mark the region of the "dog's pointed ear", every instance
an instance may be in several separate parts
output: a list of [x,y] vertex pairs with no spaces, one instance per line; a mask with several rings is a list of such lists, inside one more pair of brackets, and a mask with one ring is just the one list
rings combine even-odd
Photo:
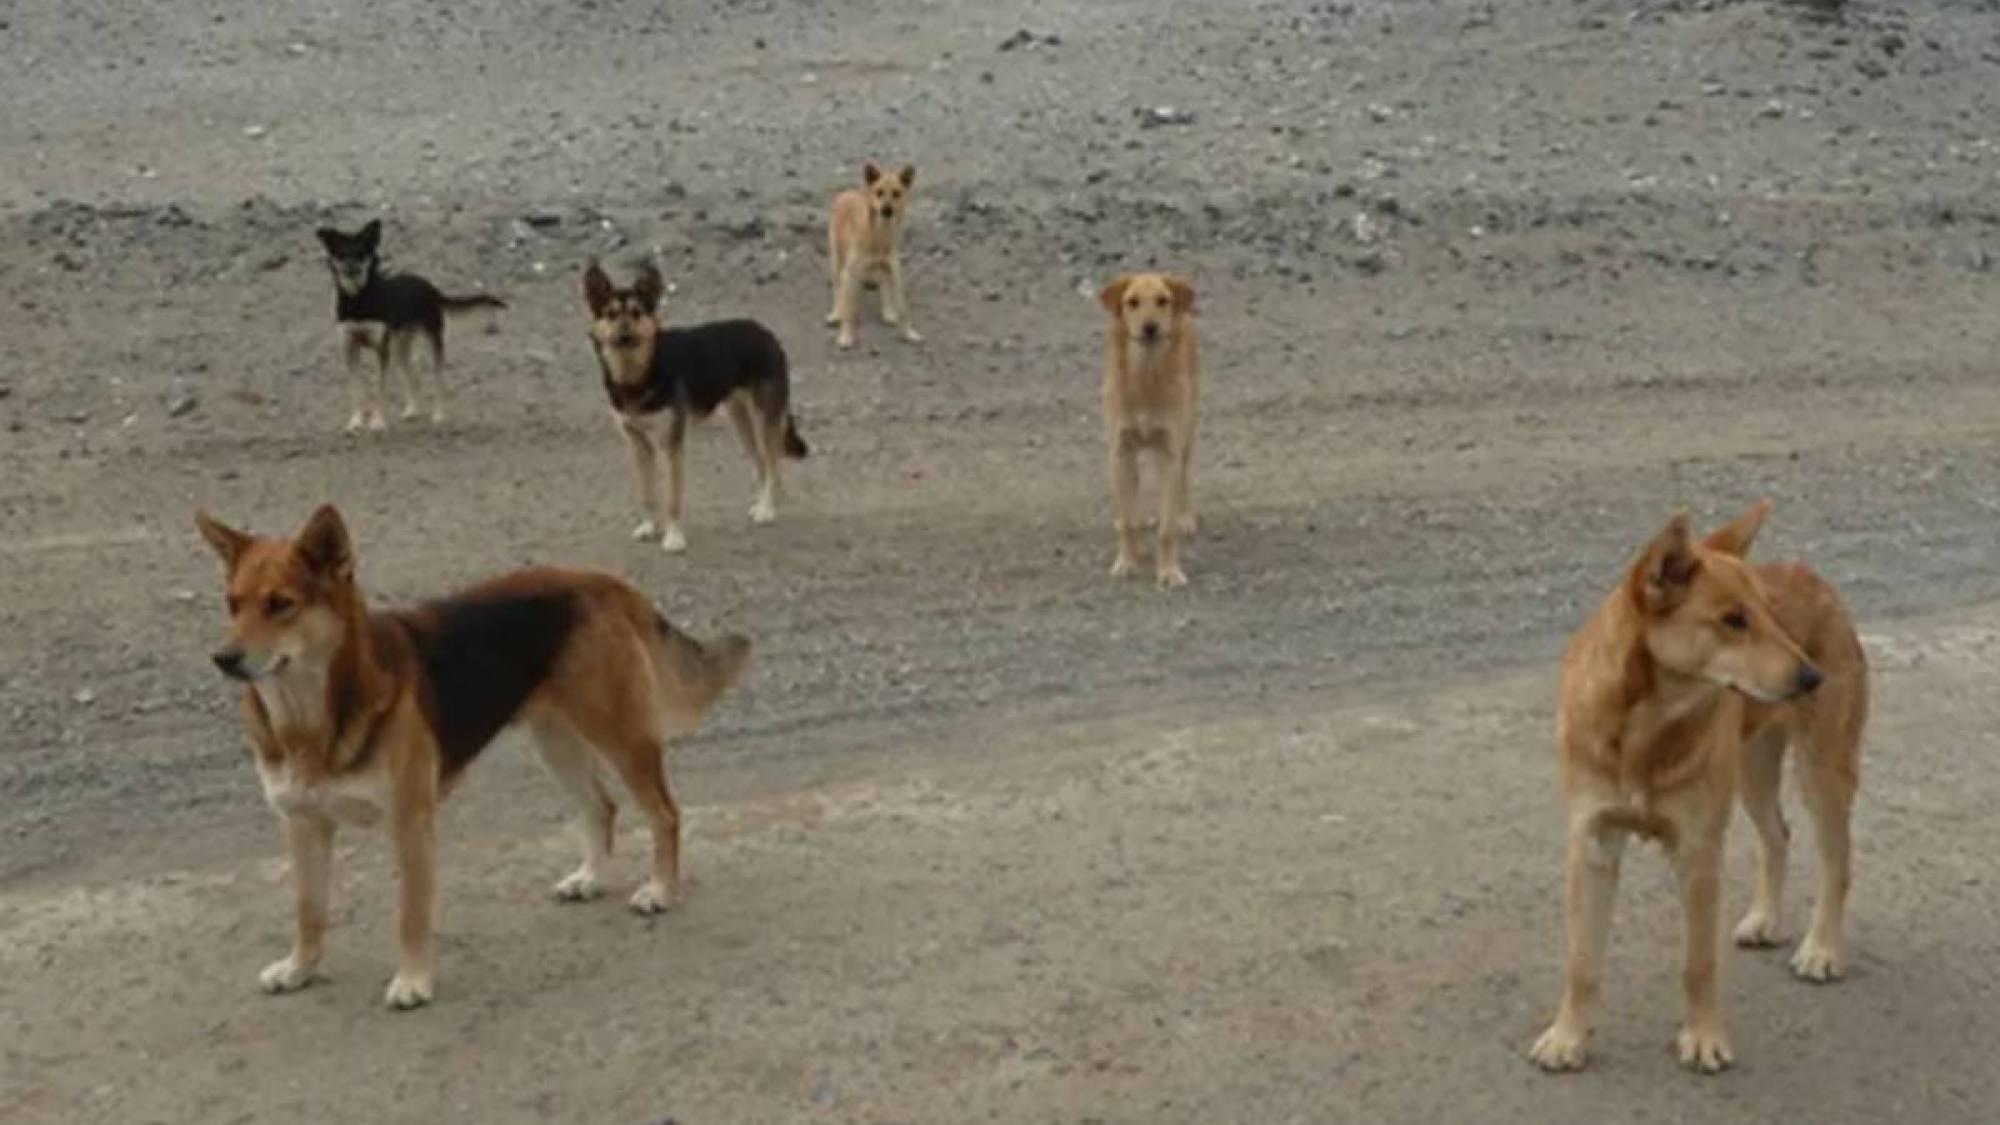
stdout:
[[613,292],[612,282],[596,259],[591,259],[583,276],[583,287],[587,305],[593,316],[598,315],[609,301]]
[[1761,499],[1749,509],[1730,523],[1710,534],[1702,543],[1705,548],[1740,558],[1745,558],[1755,538],[1773,506],[1769,499]]
[[881,177],[882,173],[880,169],[874,162],[870,161],[865,164],[863,171],[864,183],[871,186]]
[[1100,291],[1099,298],[1101,304],[1109,313],[1118,313],[1125,292],[1132,280],[1131,274],[1119,276],[1109,283]]
[[1651,612],[1663,613],[1677,606],[1685,596],[1700,566],[1685,513],[1676,513],[1648,547],[1633,575],[1642,607]]
[[343,232],[331,227],[320,227],[314,232],[317,238],[329,253],[337,252],[338,245],[345,237]]
[[371,253],[378,248],[382,229],[382,225],[380,219],[371,219],[358,233],[357,238],[364,248]]
[[1193,312],[1196,294],[1192,284],[1185,279],[1175,275],[1169,275],[1165,280],[1172,295],[1176,311],[1184,314]]
[[202,536],[224,562],[226,567],[233,570],[237,561],[253,540],[251,536],[223,524],[209,516],[206,512],[198,511],[195,516],[195,525]]
[[294,548],[311,571],[317,575],[343,581],[351,578],[354,570],[354,559],[349,537],[342,516],[333,504],[324,504],[313,513],[294,541]]
[[665,290],[663,278],[656,265],[649,262],[640,269],[634,283],[634,290],[648,313],[656,312]]
[[899,177],[906,189],[913,186],[916,173],[916,169],[914,165],[906,165],[899,171]]

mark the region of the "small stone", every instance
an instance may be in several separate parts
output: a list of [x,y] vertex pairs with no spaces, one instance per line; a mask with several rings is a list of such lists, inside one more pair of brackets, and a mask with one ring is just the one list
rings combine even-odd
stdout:
[[95,703],[96,693],[88,687],[77,690],[72,696],[73,703],[83,706],[87,706]]
[[1766,119],[1775,119],[1783,117],[1786,112],[1786,107],[1782,101],[1773,99],[1758,110],[1757,116]]
[[187,393],[183,393],[171,398],[167,405],[167,412],[170,418],[179,418],[191,414],[198,408],[198,402],[194,395]]
[[561,225],[566,216],[561,208],[545,206],[532,208],[522,215],[522,220],[531,227],[539,229],[552,228]]
[[243,129],[243,135],[248,138],[255,139],[263,137],[268,131],[267,127],[262,125],[251,125]]
[[1377,123],[1387,122],[1395,115],[1392,107],[1379,103],[1371,103],[1365,110],[1371,120]]
[[1195,124],[1196,114],[1190,110],[1179,109],[1171,106],[1155,106],[1136,110],[1134,114],[1138,117],[1141,128],[1148,129],[1170,126],[1185,126]]

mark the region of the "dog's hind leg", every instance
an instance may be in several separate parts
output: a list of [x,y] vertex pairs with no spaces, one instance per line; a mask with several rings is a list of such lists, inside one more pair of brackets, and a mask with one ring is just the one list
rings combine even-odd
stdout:
[[391,336],[390,348],[393,365],[400,373],[406,400],[400,417],[407,419],[415,418],[421,411],[418,376],[414,366],[415,331],[399,331]]
[[1739,763],[1741,802],[1757,833],[1757,873],[1751,906],[1734,931],[1734,941],[1742,947],[1766,947],[1777,944],[1781,935],[1782,895],[1788,857],[1789,830],[1781,813],[1780,798],[1785,730],[1776,727],[1763,731],[1743,747]]
[[671,905],[679,885],[680,820],[678,807],[670,790],[665,771],[665,741],[659,736],[652,692],[648,691],[649,729],[643,730],[590,719],[591,727],[580,732],[615,766],[632,797],[649,822],[654,842],[653,872],[630,898],[631,909],[643,914],[661,913]]
[[1565,959],[1563,992],[1556,1019],[1532,1047],[1529,1057],[1546,1071],[1580,1070],[1587,1062],[1587,1044],[1601,990],[1604,961],[1625,840],[1623,832],[1609,832],[1586,821],[1572,824],[1565,869]]
[[861,281],[861,269],[859,253],[851,255],[844,264],[836,284],[835,304],[832,319],[838,326],[836,346],[843,349],[852,348],[855,342],[854,323],[858,312],[857,308]]
[[423,792],[398,791],[392,831],[396,846],[399,881],[398,933],[399,943],[398,969],[387,990],[384,1001],[393,1009],[408,1010],[429,1003],[434,995],[434,965],[431,948],[436,896],[436,791],[425,787]]
[[612,852],[616,805],[599,775],[596,755],[589,745],[559,720],[545,719],[531,724],[529,732],[541,763],[570,796],[577,809],[576,825],[583,856],[580,867],[557,883],[552,891],[558,901],[579,902],[597,898],[602,892],[601,881],[603,865]]
[[685,480],[685,451],[687,424],[687,416],[679,410],[674,410],[665,437],[669,475],[665,517],[666,522],[662,532],[662,549],[670,554],[685,550],[686,542],[681,526]]
[[[1844,928],[1845,906],[1851,883],[1851,814],[1859,776],[1845,764],[1855,761],[1853,749],[1836,757],[1822,740],[1852,738],[1858,742],[1859,732],[1807,732],[1816,743],[1796,747],[1801,794],[1813,823],[1819,862],[1818,893],[1810,928],[1792,957],[1791,966],[1797,976],[1815,983],[1837,980],[1845,971],[1846,954]],[[1824,726],[1831,720],[1815,713],[1816,726]]]
[[923,338],[911,323],[899,255],[892,255],[888,260],[886,281],[881,287],[882,316],[885,323],[892,326],[899,326],[905,340],[912,343],[922,342]]
[[391,345],[386,328],[377,338],[374,347],[376,361],[372,400],[366,425],[370,431],[382,431],[387,429],[386,415]]
[[1195,436],[1191,429],[1182,439],[1175,470],[1178,474],[1179,496],[1179,508],[1176,524],[1179,534],[1183,539],[1193,537],[1197,531],[1197,520],[1191,494],[1191,466]]
[[450,394],[445,372],[446,356],[442,323],[424,329],[429,344],[434,401],[430,417],[434,424],[445,423]]

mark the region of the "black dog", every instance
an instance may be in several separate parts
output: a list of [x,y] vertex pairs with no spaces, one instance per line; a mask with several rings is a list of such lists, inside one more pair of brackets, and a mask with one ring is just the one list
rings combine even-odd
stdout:
[[[688,418],[703,419],[725,404],[742,443],[757,468],[757,496],[749,515],[758,524],[773,521],[781,455],[800,460],[809,453],[790,411],[788,361],[780,342],[757,321],[737,319],[663,331],[657,309],[665,286],[656,268],[646,265],[629,288],[618,289],[595,261],[584,275],[584,293],[592,318],[591,336],[607,392],[631,449],[648,517],[632,534],[641,540],[658,537],[664,550],[677,553],[687,545],[680,527],[684,478],[684,445]],[[663,450],[670,466],[670,485],[663,510],[657,462]]]
[[[441,423],[448,394],[443,374],[444,358],[443,324],[445,314],[483,307],[506,309],[505,302],[491,295],[446,296],[424,278],[411,274],[382,275],[378,251],[381,231],[380,221],[371,221],[354,234],[323,227],[316,232],[327,253],[336,288],[336,315],[354,397],[354,409],[346,428],[351,432],[365,427],[379,431],[387,426],[382,407],[391,359],[402,369],[407,391],[404,418],[419,413],[417,381],[410,351],[419,334],[429,341],[436,395],[431,418]],[[362,354],[372,349],[378,362],[372,395],[362,370]]]

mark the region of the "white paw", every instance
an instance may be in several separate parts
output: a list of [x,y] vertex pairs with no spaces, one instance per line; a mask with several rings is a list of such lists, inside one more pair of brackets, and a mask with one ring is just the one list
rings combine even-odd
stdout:
[[1584,1068],[1588,1059],[1585,1035],[1558,1023],[1545,1031],[1531,1048],[1528,1058],[1545,1071],[1554,1072],[1578,1071]]
[[419,404],[413,400],[406,403],[401,412],[401,417],[406,420],[415,418],[422,412]]
[[596,899],[602,895],[603,891],[594,871],[584,867],[562,879],[553,887],[553,894],[556,900],[562,902],[584,902]]
[[366,424],[366,417],[363,412],[358,410],[351,414],[344,427],[345,432],[352,434],[360,432]]
[[1735,1061],[1727,1037],[1720,1029],[1699,1032],[1684,1027],[1677,1038],[1677,1049],[1681,1064],[1703,1073],[1714,1074],[1729,1067]]
[[264,991],[271,994],[280,994],[299,990],[310,984],[315,978],[314,966],[300,962],[296,958],[289,956],[265,967],[259,974],[259,984]]
[[905,340],[910,343],[923,343],[924,337],[913,327],[906,325],[903,329],[902,335]]
[[665,912],[674,904],[674,893],[666,884],[655,878],[649,880],[638,888],[629,900],[630,909],[642,915],[653,915]]
[[888,309],[884,309],[881,314],[881,318],[884,324],[891,326],[895,326],[899,324],[901,319],[899,315],[893,311]]
[[379,411],[374,411],[369,413],[366,420],[366,428],[371,431],[380,432],[387,429],[386,417]]
[[1128,577],[1136,571],[1136,562],[1128,555],[1121,553],[1115,560],[1110,569],[1110,576],[1115,579]]
[[1780,940],[1777,919],[1753,910],[1744,917],[1734,930],[1733,939],[1737,946],[1749,948],[1765,948],[1777,945]]
[[1182,517],[1176,525],[1176,531],[1182,538],[1192,538],[1197,534],[1198,526],[1197,520],[1194,514],[1190,513]]
[[441,407],[433,410],[430,414],[430,420],[433,424],[440,425],[444,424],[447,419],[447,412]]
[[1844,973],[1844,959],[1840,951],[1816,940],[1810,934],[1799,946],[1791,960],[1791,969],[1799,978],[1816,983],[1828,983],[1840,979]]
[[855,344],[855,337],[850,331],[843,330],[837,338],[836,342],[836,346],[841,349],[851,349]]
[[831,312],[824,318],[824,324],[829,327],[837,327],[840,323],[840,318],[837,311]]
[[661,546],[663,551],[671,554],[686,551],[687,543],[685,537],[679,525],[675,524],[667,527],[661,535]]
[[775,505],[769,497],[759,497],[753,504],[749,511],[749,517],[754,524],[767,524],[773,522],[776,518]]
[[1178,565],[1159,569],[1156,576],[1157,586],[1162,589],[1178,588],[1187,585],[1188,580],[1182,569]]
[[421,1007],[431,1002],[434,992],[430,976],[426,973],[399,972],[389,985],[385,994],[385,1005],[396,1010],[409,1010]]
[[661,532],[652,519],[645,519],[631,531],[631,536],[634,540],[645,541],[657,538]]

